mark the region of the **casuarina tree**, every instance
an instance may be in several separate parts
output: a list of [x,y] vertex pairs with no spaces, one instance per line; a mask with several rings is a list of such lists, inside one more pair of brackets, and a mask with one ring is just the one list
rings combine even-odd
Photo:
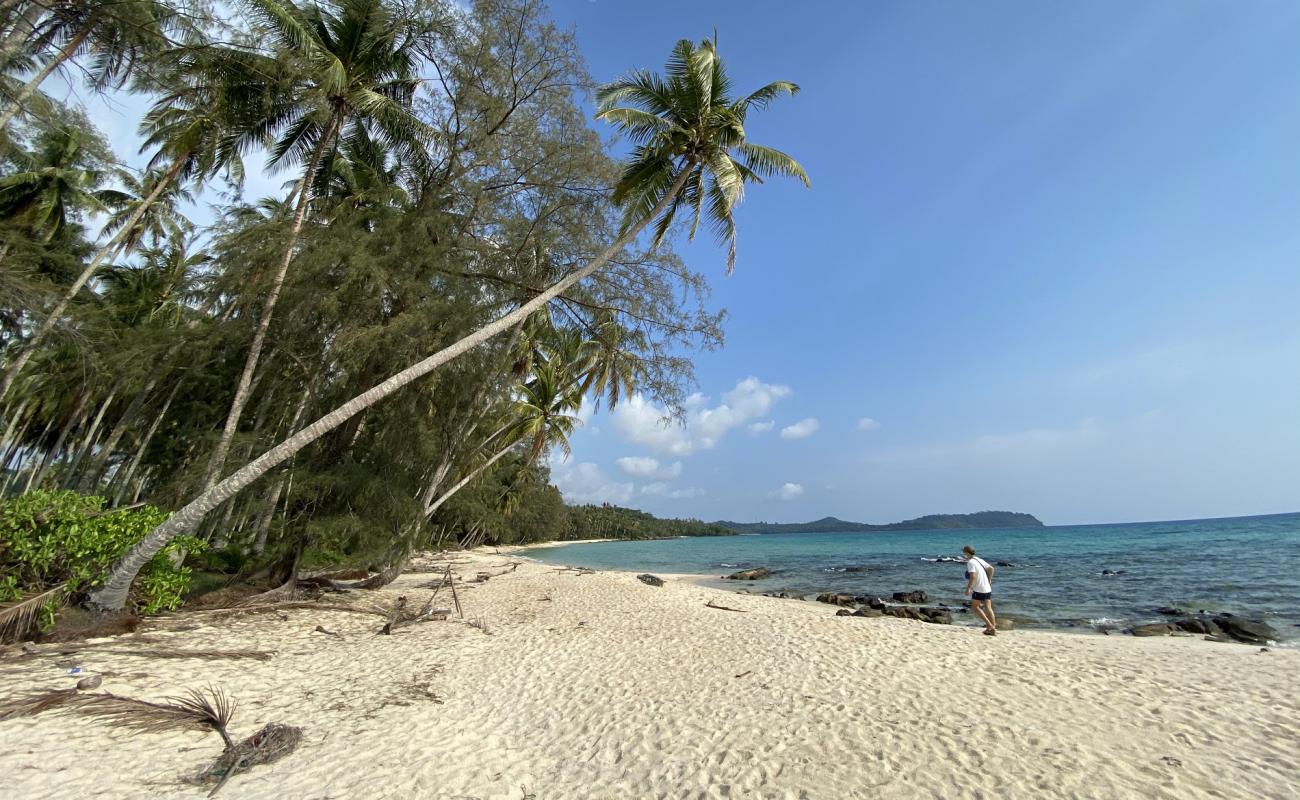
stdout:
[[733,98],[730,79],[712,41],[694,43],[683,39],[675,46],[662,76],[642,70],[599,89],[597,118],[611,123],[636,144],[611,196],[624,209],[620,235],[585,264],[510,311],[449,346],[395,374],[324,415],[202,493],[141,540],[114,567],[106,583],[89,598],[92,605],[108,610],[121,609],[138,570],[175,537],[193,529],[205,514],[308,445],[357,414],[445,364],[514,327],[614,259],[648,227],[653,226],[653,244],[663,240],[682,208],[692,213],[691,235],[705,218],[728,248],[728,272],[735,263],[735,206],[743,197],[744,186],[777,174],[809,182],[803,168],[787,154],[747,142],[745,126],[748,113],[798,89],[797,85],[779,80],[741,98]]

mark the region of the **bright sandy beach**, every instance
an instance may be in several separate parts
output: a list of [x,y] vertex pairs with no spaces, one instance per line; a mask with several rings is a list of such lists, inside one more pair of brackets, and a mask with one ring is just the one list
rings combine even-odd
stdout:
[[[305,736],[296,753],[232,778],[219,795],[233,798],[882,797],[1293,797],[1300,793],[1300,652],[1180,638],[1142,639],[1012,631],[990,640],[973,627],[928,625],[908,620],[837,617],[831,605],[720,592],[675,579],[656,589],[629,573],[561,571],[529,560],[505,573],[520,555],[480,551],[454,556],[466,620],[483,620],[488,632],[456,620],[421,623],[378,636],[379,617],[308,608],[233,616],[182,614],[150,623],[143,632],[177,648],[275,651],[270,660],[133,657],[129,637],[77,652],[87,671],[104,673],[103,691],[154,700],[209,684],[225,689],[239,703],[230,732],[239,738],[272,721],[302,726]],[[221,753],[216,734],[129,732],[71,715],[50,713],[0,722],[0,769],[7,798],[203,797],[208,790],[179,782]],[[11,649],[2,662],[5,693],[69,687],[54,644],[33,656]],[[392,602],[399,594],[423,604],[431,572],[405,574],[385,590],[346,595],[353,606]],[[472,582],[480,571],[499,573],[484,583]]]

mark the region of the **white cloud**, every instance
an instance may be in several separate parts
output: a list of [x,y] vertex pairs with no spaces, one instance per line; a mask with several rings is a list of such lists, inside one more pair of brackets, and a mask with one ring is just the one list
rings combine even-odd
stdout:
[[873,431],[878,429],[882,426],[879,422],[872,418],[868,417],[864,417],[858,420],[856,427],[858,431]]
[[759,434],[768,432],[773,429],[775,424],[774,420],[769,420],[765,422],[751,423],[748,427],[749,431],[754,434]]
[[714,448],[729,431],[767,414],[776,401],[790,393],[790,388],[781,385],[767,384],[752,376],[738,382],[734,388],[723,396],[721,405],[710,407],[706,397],[697,393],[687,398],[683,404],[684,420],[668,420],[667,412],[638,394],[619,404],[611,416],[614,426],[625,439],[663,454],[683,456]]
[[629,456],[616,459],[616,464],[627,474],[637,477],[648,478],[673,479],[679,477],[682,471],[682,466],[680,460],[669,465],[661,465],[657,458]]
[[796,440],[805,438],[817,431],[820,426],[817,418],[807,418],[784,428],[780,432],[781,438],[787,440]]
[[608,502],[617,504],[626,503],[634,494],[634,484],[630,482],[620,482],[605,475],[598,465],[589,461],[570,465],[567,461],[557,461],[553,459],[551,463],[551,481],[559,489],[566,500],[572,503],[597,503]]
[[667,482],[654,482],[641,486],[640,494],[666,497],[672,499],[689,499],[705,495],[705,490],[695,487],[679,489],[672,489]]
[[1001,434],[988,434],[954,442],[909,445],[880,451],[867,456],[868,461],[878,463],[922,462],[927,463],[940,463],[971,459],[982,460],[990,458],[1025,457],[1037,457],[1060,451],[1090,447],[1106,439],[1106,432],[1093,420],[1087,419],[1074,426],[1059,428],[1037,428]]
[[793,500],[803,495],[804,489],[802,485],[795,483],[787,482],[776,492],[776,496],[783,500]]
[[594,416],[595,410],[595,404],[590,402],[588,398],[584,396],[576,414],[579,426],[585,428]]
[[702,496],[706,494],[705,490],[701,488],[691,487],[692,488],[679,489],[668,492],[667,497],[674,499],[689,499]]

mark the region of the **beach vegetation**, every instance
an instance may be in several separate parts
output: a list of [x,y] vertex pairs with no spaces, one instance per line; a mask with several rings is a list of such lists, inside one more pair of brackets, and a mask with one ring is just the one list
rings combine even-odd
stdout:
[[[26,575],[8,593],[60,590],[68,600],[151,611],[175,605],[189,570],[203,569],[203,582],[278,579],[310,563],[373,565],[387,574],[416,548],[573,538],[588,523],[640,536],[654,526],[608,523],[602,514],[570,510],[549,480],[548,455],[563,454],[586,409],[612,409],[634,394],[679,409],[692,380],[691,353],[721,345],[723,313],[709,304],[707,281],[672,252],[670,231],[710,226],[735,261],[735,210],[745,186],[779,174],[808,181],[796,161],[745,138],[747,116],[798,87],[779,81],[747,95],[734,94],[715,40],[678,42],[661,76],[639,70],[597,91],[597,118],[622,134],[619,144],[603,143],[585,107],[590,80],[571,34],[556,27],[534,0],[328,0],[242,0],[232,6],[175,0],[57,5],[5,0],[0,81],[0,493],[9,498],[40,497],[123,527],[65,565],[86,543],[61,539],[60,570]],[[112,152],[91,118],[44,97],[45,78],[59,73],[91,95],[130,92],[143,100],[141,169]],[[246,195],[248,159],[262,160],[286,182],[267,196]]]

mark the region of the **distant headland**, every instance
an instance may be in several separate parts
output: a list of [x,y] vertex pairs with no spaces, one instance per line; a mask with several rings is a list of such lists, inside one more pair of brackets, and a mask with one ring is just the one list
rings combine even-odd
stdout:
[[1005,511],[983,511],[967,514],[934,514],[888,524],[874,524],[846,521],[831,516],[805,523],[770,523],[764,522],[744,523],[728,521],[718,521],[712,524],[741,533],[795,533],[814,532],[819,533],[844,532],[957,529],[1035,527],[1043,527],[1043,523],[1031,514]]

